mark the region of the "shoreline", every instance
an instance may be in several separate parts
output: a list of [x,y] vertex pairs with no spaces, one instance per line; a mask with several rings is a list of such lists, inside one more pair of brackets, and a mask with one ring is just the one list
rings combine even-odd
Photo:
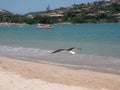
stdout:
[[[72,70],[85,70],[89,71],[98,72],[109,74],[111,74],[120,75],[120,71],[119,68],[116,68],[110,67],[111,68],[99,66],[95,65],[97,66],[87,65],[81,65],[83,64],[80,65],[68,64],[51,61],[50,61],[43,60],[47,58],[41,59],[40,57],[40,60],[32,58],[22,57],[23,58],[19,57],[9,56],[4,56],[4,55],[1,57],[7,57],[12,59],[24,61],[28,62],[39,63],[44,64],[57,66],[62,67],[68,68]],[[120,58],[111,57],[103,56],[96,56],[97,58],[94,57],[96,60],[100,58],[98,57],[111,58],[118,59],[119,61]],[[81,57],[85,56],[83,57],[91,56],[89,58],[94,55],[81,54]],[[88,58],[88,62],[89,64],[89,60]],[[81,59],[80,62],[82,61]]]
[[[68,85],[69,88],[72,86],[74,86],[73,90],[77,90],[77,89],[74,89],[77,87],[81,87],[78,89],[79,90],[83,90],[83,89],[79,89],[82,87],[88,89],[84,89],[86,90],[119,90],[120,89],[119,84],[120,86],[120,75],[110,74],[108,73],[98,72],[87,70],[78,70],[72,69],[68,67],[63,67],[55,65],[46,64],[34,62],[21,60],[20,59],[16,59],[5,57],[0,56],[0,72],[9,72],[11,73],[20,75],[21,77],[26,79],[28,80],[35,79],[45,81],[48,83],[53,83],[65,85]],[[73,89],[66,89],[68,90],[72,90]],[[33,88],[35,88],[34,86]],[[56,88],[55,90],[57,90]]]

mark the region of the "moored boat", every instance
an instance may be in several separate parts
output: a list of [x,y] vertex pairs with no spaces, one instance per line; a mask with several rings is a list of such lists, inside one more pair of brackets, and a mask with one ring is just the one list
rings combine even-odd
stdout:
[[40,25],[37,25],[37,28],[45,29],[49,29],[54,28],[52,26],[48,24],[42,25],[38,24]]

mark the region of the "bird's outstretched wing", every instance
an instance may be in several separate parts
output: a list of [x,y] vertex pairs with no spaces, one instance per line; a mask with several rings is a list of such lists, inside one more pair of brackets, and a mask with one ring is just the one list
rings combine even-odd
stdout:
[[[52,52],[51,54],[56,53],[63,51],[69,51],[67,52],[71,51],[71,53],[73,49],[77,49],[81,50],[81,48],[77,48],[74,47],[67,49],[59,49]],[[75,52],[74,51],[74,53],[75,53]]]
[[73,47],[66,50],[70,51],[74,49],[76,49],[83,50],[80,48]]
[[55,53],[57,53],[65,50],[67,49],[59,49],[54,51],[53,50],[52,54]]
[[70,51],[74,49],[76,48],[74,47],[73,47],[66,50]]

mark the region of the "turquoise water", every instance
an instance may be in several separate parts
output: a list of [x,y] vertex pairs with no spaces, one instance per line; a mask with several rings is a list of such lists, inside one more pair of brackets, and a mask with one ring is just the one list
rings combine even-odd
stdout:
[[31,48],[35,48],[45,50],[53,50],[61,48],[80,47],[84,49],[78,53],[91,54],[95,54],[99,55],[108,56],[120,57],[120,24],[77,24],[63,25],[57,24],[52,26],[55,28],[51,29],[40,29],[36,28],[36,25],[27,25],[23,27],[15,26],[1,26],[0,29],[0,46],[5,46],[18,47]]
[[[29,60],[33,60],[39,62],[50,62],[64,65],[66,66],[71,65],[76,67],[85,68],[86,66],[90,67],[107,68],[109,69],[107,70],[117,71],[120,75],[120,23],[116,24],[68,24],[70,25],[55,24],[53,25],[54,29],[38,29],[36,25],[27,25],[22,27],[18,26],[0,26],[0,55],[4,56],[8,56],[12,57],[25,59]],[[64,48],[72,48],[70,47],[75,47],[82,48],[82,50],[75,50],[76,54],[72,55],[65,53],[51,54],[51,52],[57,49]]]

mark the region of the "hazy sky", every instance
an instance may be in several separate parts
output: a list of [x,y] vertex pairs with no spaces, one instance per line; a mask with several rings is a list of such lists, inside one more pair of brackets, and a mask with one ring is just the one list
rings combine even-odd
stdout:
[[14,13],[24,14],[30,12],[41,11],[45,11],[47,6],[49,5],[51,9],[53,9],[61,7],[70,6],[74,4],[79,4],[89,2],[96,1],[98,0],[0,0],[0,9],[3,9],[8,10]]

